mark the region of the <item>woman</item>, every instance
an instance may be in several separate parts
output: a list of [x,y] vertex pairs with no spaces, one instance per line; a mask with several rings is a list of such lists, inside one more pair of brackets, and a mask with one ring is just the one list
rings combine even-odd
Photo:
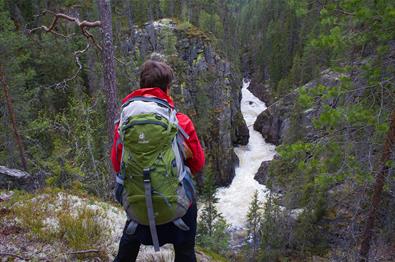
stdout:
[[[181,218],[190,229],[187,231],[183,231],[170,222],[170,223],[156,226],[160,245],[170,243],[174,244],[175,256],[175,262],[186,261],[191,262],[196,261],[194,246],[195,244],[197,209],[195,201],[189,208],[187,213]],[[159,98],[166,101],[170,106],[174,108],[174,103],[170,95],[170,85],[173,79],[173,72],[169,65],[162,62],[152,60],[148,60],[143,64],[140,76],[140,89],[134,91],[124,98],[122,104],[134,97],[142,96]],[[185,141],[186,156],[187,154],[186,164],[194,174],[203,168],[205,160],[204,153],[198,138],[193,124],[190,118],[186,115],[178,112],[176,116],[180,127],[184,129],[190,138]],[[127,234],[126,230],[130,222],[127,220],[119,246],[119,250],[115,261],[135,261],[141,244],[148,245],[152,245],[152,241],[149,226],[139,225],[133,235]],[[122,145],[119,138],[118,127],[119,123],[115,125],[114,138],[114,143],[112,148],[111,157],[114,170],[119,174],[122,151]],[[120,201],[121,187],[117,187],[117,200]]]

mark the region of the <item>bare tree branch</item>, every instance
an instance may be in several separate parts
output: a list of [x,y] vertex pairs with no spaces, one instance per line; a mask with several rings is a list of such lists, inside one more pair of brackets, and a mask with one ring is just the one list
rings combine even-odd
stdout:
[[75,80],[83,68],[83,66],[80,60],[80,56],[86,52],[90,47],[90,45],[88,42],[87,45],[83,50],[79,50],[74,52],[75,60],[78,67],[77,71],[70,77],[62,80],[62,81],[54,83],[44,87],[46,89],[50,88],[63,89],[66,87],[68,82]]
[[89,32],[87,28],[100,27],[101,27],[101,21],[97,20],[98,21],[89,21],[85,20],[81,21],[78,18],[74,17],[61,13],[56,13],[52,11],[48,10],[46,10],[41,13],[41,15],[45,15],[47,13],[54,15],[54,18],[52,22],[49,27],[48,27],[44,25],[28,30],[30,34],[38,30],[43,30],[48,33],[49,32],[62,37],[70,37],[60,33],[55,30],[56,24],[57,26],[58,21],[62,19],[68,21],[75,23],[80,29],[82,34],[89,40],[101,51],[102,47],[97,43],[93,35]]

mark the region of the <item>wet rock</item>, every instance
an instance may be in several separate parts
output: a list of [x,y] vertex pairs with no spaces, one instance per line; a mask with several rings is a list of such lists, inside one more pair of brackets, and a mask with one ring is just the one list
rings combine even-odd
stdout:
[[254,179],[260,183],[261,184],[266,185],[268,180],[268,178],[269,166],[271,161],[264,161],[262,163],[254,177]]
[[[272,193],[278,194],[282,194],[285,190],[276,180],[276,179],[270,176],[269,175],[269,171],[270,165],[272,161],[263,161],[257,172],[253,178],[261,184],[266,186],[270,189]],[[275,155],[273,159],[275,160],[280,158],[278,155]]]
[[290,94],[270,106],[263,112],[258,116],[254,124],[254,129],[262,134],[266,141],[273,144],[278,145],[283,142],[284,134],[289,132],[289,119],[295,100],[296,94]]
[[271,90],[269,85],[258,81],[256,78],[253,78],[248,88],[251,93],[252,93],[262,101],[266,103],[268,106],[272,104],[275,100],[274,96],[273,98],[273,93]]

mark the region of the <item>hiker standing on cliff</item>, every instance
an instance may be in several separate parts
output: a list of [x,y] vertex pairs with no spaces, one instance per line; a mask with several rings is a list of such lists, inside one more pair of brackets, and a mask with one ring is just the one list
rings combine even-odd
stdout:
[[122,111],[119,122],[115,125],[114,140],[111,156],[113,167],[117,174],[116,199],[123,205],[128,217],[119,246],[119,250],[115,261],[135,261],[141,244],[154,246],[156,252],[160,246],[167,243],[173,243],[175,252],[175,261],[196,261],[194,246],[196,231],[197,210],[194,189],[191,176],[203,168],[205,160],[203,151],[192,122],[187,115],[175,111],[174,103],[170,95],[170,85],[173,79],[173,72],[169,65],[159,61],[149,60],[143,64],[140,76],[140,89],[131,93],[122,100]]

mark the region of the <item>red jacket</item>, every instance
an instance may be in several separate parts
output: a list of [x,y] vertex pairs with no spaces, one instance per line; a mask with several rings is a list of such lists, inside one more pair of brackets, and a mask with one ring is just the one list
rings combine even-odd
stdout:
[[[191,150],[193,154],[193,157],[186,160],[186,163],[193,173],[199,172],[203,167],[205,162],[205,158],[204,153],[198,138],[196,131],[192,122],[188,116],[179,112],[176,115],[180,126],[184,129],[189,136],[189,139],[185,141],[187,145]],[[139,89],[131,93],[122,100],[122,103],[124,103],[131,98],[138,96],[154,97],[162,99],[167,101],[170,106],[174,107],[174,103],[172,99],[164,92],[159,88],[142,88],[144,89]],[[114,130],[114,140],[111,152],[111,158],[114,171],[118,173],[120,172],[120,164],[122,152],[122,144],[116,142],[120,139],[119,138],[118,127],[119,123],[116,123]]]

